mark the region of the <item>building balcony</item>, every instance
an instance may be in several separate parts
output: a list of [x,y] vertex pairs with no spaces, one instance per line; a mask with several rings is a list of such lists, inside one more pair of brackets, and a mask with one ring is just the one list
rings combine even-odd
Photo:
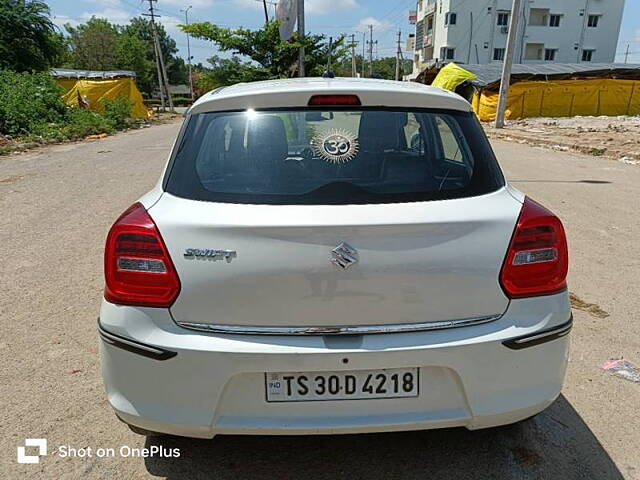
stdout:
[[426,34],[425,33],[423,46],[425,47],[429,47],[433,46],[433,34]]

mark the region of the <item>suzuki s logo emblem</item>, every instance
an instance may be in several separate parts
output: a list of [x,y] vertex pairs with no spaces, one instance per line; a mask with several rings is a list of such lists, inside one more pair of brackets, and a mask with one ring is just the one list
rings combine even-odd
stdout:
[[331,262],[335,265],[343,269],[346,269],[354,265],[359,262],[357,250],[346,243],[342,242],[339,246],[332,250],[331,255]]

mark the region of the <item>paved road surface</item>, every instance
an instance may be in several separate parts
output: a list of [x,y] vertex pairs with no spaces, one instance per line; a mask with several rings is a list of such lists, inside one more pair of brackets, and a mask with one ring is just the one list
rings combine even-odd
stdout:
[[[611,315],[605,319],[577,309],[570,366],[564,395],[547,411],[530,422],[492,430],[471,432],[461,429],[378,435],[309,437],[218,437],[212,441],[171,438],[162,441],[166,448],[180,447],[180,459],[108,458],[58,458],[51,451],[56,446],[89,447],[145,447],[145,438],[134,435],[115,419],[107,405],[99,374],[96,325],[102,286],[101,267],[103,242],[108,228],[117,215],[155,183],[179,125],[168,124],[88,143],[57,146],[40,152],[0,158],[0,402],[0,474],[5,478],[145,478],[151,476],[174,478],[382,478],[486,478],[515,479],[526,478],[599,479],[640,478],[640,386],[611,376],[597,368],[606,358],[623,356],[640,365],[639,243],[640,167],[594,158],[540,150],[521,145],[495,142],[495,147],[509,178],[520,188],[561,215],[568,230],[571,249],[570,289],[586,303],[594,303]],[[47,437],[51,454],[36,465],[17,465],[15,448],[28,437]]]

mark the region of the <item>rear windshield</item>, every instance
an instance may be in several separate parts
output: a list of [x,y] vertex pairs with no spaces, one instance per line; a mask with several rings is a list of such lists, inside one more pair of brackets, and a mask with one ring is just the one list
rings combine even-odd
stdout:
[[193,114],[189,118],[165,180],[165,189],[176,196],[197,200],[254,204],[351,204],[409,202],[468,197],[493,192],[505,184],[483,130],[472,113],[449,111],[354,108],[329,110],[302,109],[220,112]]

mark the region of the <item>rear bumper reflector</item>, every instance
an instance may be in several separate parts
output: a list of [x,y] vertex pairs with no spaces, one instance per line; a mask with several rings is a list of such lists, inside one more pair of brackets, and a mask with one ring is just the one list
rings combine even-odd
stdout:
[[166,360],[176,356],[177,352],[170,351],[162,348],[146,344],[118,335],[106,331],[102,326],[98,318],[98,331],[101,339],[112,346],[126,350],[132,353],[138,354],[156,360]]
[[502,314],[453,320],[433,322],[380,325],[332,326],[254,326],[232,325],[222,325],[177,321],[176,323],[185,328],[215,333],[258,335],[348,335],[381,334],[414,332],[445,329],[475,325],[491,322],[501,318]]
[[571,331],[573,324],[573,315],[571,315],[569,321],[563,324],[543,330],[530,334],[514,338],[503,342],[503,345],[510,349],[519,350],[535,346],[557,339],[566,335]]

